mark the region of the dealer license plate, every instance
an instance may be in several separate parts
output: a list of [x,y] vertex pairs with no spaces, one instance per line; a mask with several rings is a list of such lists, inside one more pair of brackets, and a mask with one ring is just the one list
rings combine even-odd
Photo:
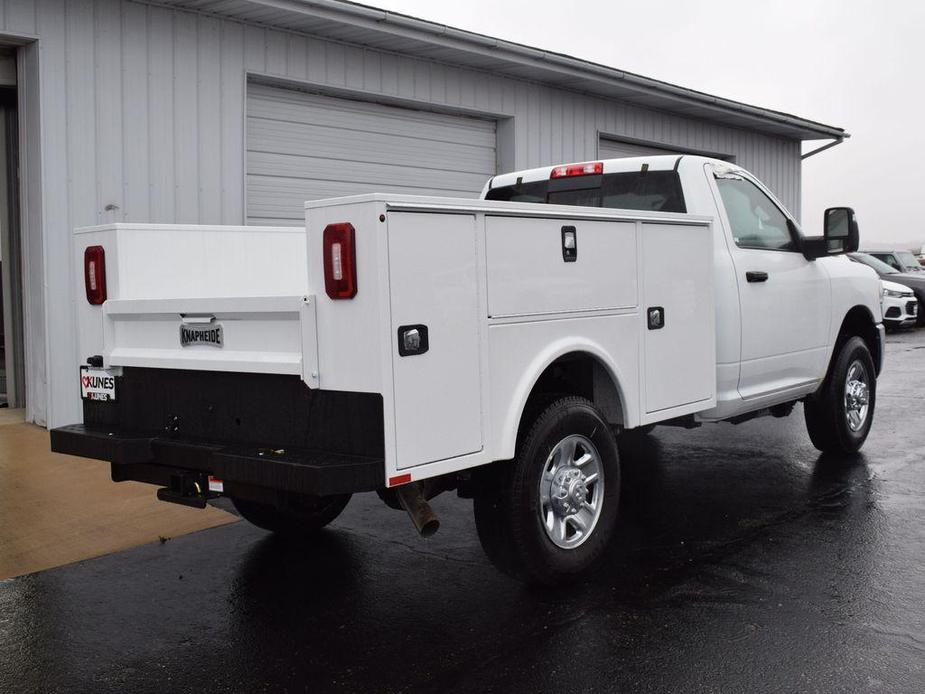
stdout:
[[116,401],[116,382],[117,370],[82,366],[80,370],[80,379],[81,397],[88,400],[107,401]]

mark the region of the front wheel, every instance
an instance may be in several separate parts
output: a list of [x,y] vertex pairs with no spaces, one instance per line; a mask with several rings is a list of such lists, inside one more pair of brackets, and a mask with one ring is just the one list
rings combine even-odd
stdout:
[[832,453],[855,453],[861,448],[869,433],[873,419],[876,400],[876,376],[872,357],[864,340],[859,337],[852,337],[842,344],[831,366],[830,371],[819,391],[804,402],[804,413],[808,432],[813,445],[820,451]]
[[476,496],[474,506],[477,529],[484,549],[497,568],[514,577],[529,583],[552,585],[573,579],[586,570],[601,556],[611,537],[616,523],[620,486],[619,454],[611,428],[591,402],[579,397],[564,397],[554,401],[540,412],[518,444],[517,455],[512,463],[498,463]]
[[244,519],[256,526],[285,536],[301,536],[310,535],[333,521],[344,509],[351,498],[350,494],[320,497],[307,495],[281,493],[274,504],[257,502],[245,499],[231,498],[236,509]]

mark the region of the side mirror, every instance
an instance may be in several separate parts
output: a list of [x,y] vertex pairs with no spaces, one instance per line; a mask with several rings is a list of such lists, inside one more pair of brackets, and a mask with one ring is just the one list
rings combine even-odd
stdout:
[[824,233],[822,237],[806,238],[803,243],[803,252],[805,257],[810,260],[821,257],[858,251],[859,245],[859,230],[853,209],[848,207],[835,207],[826,209],[824,215]]
[[838,254],[858,251],[859,246],[859,229],[853,209],[848,207],[826,208],[824,215],[824,236],[829,254]]

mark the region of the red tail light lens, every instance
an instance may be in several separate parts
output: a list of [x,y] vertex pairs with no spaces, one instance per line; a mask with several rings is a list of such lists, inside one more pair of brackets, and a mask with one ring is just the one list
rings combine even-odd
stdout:
[[324,272],[326,293],[332,299],[351,299],[357,294],[355,239],[355,230],[351,223],[328,224],[323,233]]
[[602,174],[603,170],[603,162],[592,162],[586,163],[558,166],[552,169],[550,177],[553,179],[587,175]]
[[93,246],[85,248],[84,261],[86,297],[91,305],[102,305],[107,298],[105,264],[105,254],[103,246]]

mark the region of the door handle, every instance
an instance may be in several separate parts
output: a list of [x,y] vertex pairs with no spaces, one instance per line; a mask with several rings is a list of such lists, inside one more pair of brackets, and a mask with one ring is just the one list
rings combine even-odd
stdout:
[[763,271],[746,271],[746,278],[748,282],[764,282],[768,280],[768,273]]

